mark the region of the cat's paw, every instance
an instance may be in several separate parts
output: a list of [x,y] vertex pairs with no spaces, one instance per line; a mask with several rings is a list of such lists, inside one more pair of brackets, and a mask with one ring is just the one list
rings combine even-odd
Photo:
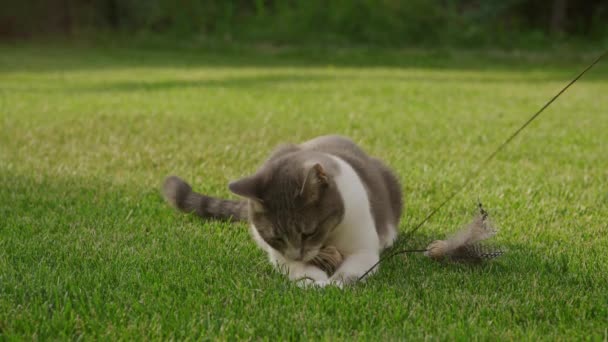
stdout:
[[291,267],[289,276],[292,280],[296,282],[296,285],[302,288],[320,287],[324,287],[326,282],[328,281],[328,277],[326,273],[320,269],[316,267],[302,264],[302,268],[295,267]]
[[333,275],[329,280],[331,282],[342,284],[339,286],[342,287],[345,285],[348,285],[356,283],[359,280],[360,276],[359,274],[355,273],[342,272],[338,272]]
[[296,284],[298,287],[307,289],[310,288],[322,288],[329,284],[329,280],[325,279],[326,280],[315,280],[311,278],[306,277],[296,280]]
[[326,273],[317,267],[303,264],[297,264],[293,263],[288,270],[290,280],[298,281],[302,279],[310,279],[313,281],[325,281],[329,279]]
[[303,288],[310,288],[314,287],[314,286],[317,281],[314,280],[314,279],[306,277],[305,277],[303,278],[302,278],[295,280],[295,283],[298,287]]
[[324,280],[316,280],[316,281],[310,278],[303,278],[299,280],[295,283],[301,288],[324,288],[328,286],[334,286],[339,288],[342,289],[344,285],[341,281],[333,281],[328,279]]
[[328,281],[324,281],[320,284],[317,284],[317,286],[324,287],[329,286],[333,286],[338,288],[343,289],[344,285],[345,285],[342,281],[338,280],[326,280]]

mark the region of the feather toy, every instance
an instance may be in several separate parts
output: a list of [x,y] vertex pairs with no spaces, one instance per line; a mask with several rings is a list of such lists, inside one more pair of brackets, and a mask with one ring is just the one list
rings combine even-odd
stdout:
[[[361,279],[381,262],[386,259],[398,254],[422,252],[427,256],[434,260],[441,261],[448,261],[466,263],[478,263],[501,256],[504,252],[503,250],[483,245],[481,242],[492,237],[497,234],[497,229],[491,224],[488,213],[483,207],[480,202],[478,205],[479,212],[472,222],[446,240],[436,240],[430,243],[426,249],[418,250],[404,250],[398,251],[382,259],[360,278]],[[317,256],[312,260],[309,263],[320,268],[330,276],[335,272],[343,261],[344,257],[334,246],[324,246]]]
[[426,249],[425,255],[436,260],[446,260],[458,262],[466,262],[477,263],[487,259],[495,258],[503,254],[503,250],[483,246],[480,242],[494,236],[498,232],[492,225],[488,218],[488,214],[483,207],[479,202],[479,214],[474,218],[472,222],[446,240],[434,240]]

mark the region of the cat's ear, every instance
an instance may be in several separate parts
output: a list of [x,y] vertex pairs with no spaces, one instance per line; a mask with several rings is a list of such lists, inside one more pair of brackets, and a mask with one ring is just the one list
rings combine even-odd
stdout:
[[306,174],[301,189],[299,193],[299,197],[303,198],[306,203],[312,203],[318,201],[321,197],[324,190],[329,184],[329,179],[327,174],[321,164],[316,163],[306,171]]
[[247,198],[261,203],[260,192],[262,187],[261,184],[261,179],[256,175],[251,176],[247,177],[229,183],[229,187],[230,191],[239,196]]

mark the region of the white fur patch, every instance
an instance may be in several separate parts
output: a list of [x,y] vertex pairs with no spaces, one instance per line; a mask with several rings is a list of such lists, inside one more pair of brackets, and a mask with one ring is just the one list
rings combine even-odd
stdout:
[[381,248],[366,189],[354,169],[348,163],[337,157],[331,156],[339,164],[340,174],[333,176],[344,203],[344,215],[343,219],[330,236],[327,245],[333,245],[345,256],[362,251],[374,251],[378,252]]
[[335,246],[346,258],[330,279],[331,282],[339,286],[356,281],[379,260],[379,253],[383,247],[379,240],[366,189],[358,175],[350,165],[338,157],[332,156],[339,166],[341,172],[333,178],[336,183],[343,200],[345,212],[343,220],[332,233],[327,244]]

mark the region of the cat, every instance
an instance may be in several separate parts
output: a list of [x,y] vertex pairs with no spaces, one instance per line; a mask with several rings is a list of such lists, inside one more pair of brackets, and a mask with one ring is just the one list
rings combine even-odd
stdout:
[[[228,200],[215,198],[193,192],[189,184],[175,176],[168,177],[163,184],[163,195],[170,204],[185,212],[193,212],[204,218],[250,222],[251,235],[257,244],[267,253],[271,263],[292,280],[315,286],[337,285],[341,286],[355,282],[369,269],[379,261],[379,254],[383,249],[391,246],[396,238],[402,210],[402,196],[401,185],[394,173],[378,159],[369,156],[351,140],[341,136],[332,135],[318,137],[298,145],[290,144],[279,146],[254,174],[230,183],[229,190],[244,200]],[[310,262],[324,246],[334,246],[343,257],[343,261],[331,276]]]

